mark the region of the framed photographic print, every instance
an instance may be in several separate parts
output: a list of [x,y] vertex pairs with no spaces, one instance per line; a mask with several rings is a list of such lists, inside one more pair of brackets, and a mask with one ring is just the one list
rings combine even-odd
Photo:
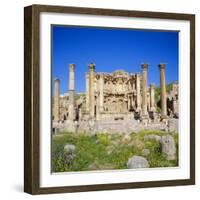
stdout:
[[33,5],[25,8],[24,13],[24,73],[25,77],[24,86],[25,95],[24,104],[24,191],[33,194],[88,191],[132,188],[186,185],[195,184],[195,16],[191,14],[186,14],[134,11],[39,5]]

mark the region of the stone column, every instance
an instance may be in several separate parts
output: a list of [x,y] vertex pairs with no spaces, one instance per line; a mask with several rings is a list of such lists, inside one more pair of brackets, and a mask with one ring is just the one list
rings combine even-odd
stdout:
[[99,111],[102,112],[105,110],[103,108],[104,104],[103,106],[104,102],[104,90],[103,92],[104,88],[104,76],[102,73],[100,76],[99,84],[101,85],[99,86],[100,88],[99,104]]
[[160,86],[161,92],[160,96],[161,100],[161,115],[162,119],[165,119],[167,116],[167,106],[166,91],[165,75],[165,64],[159,64],[160,74]]
[[86,73],[86,112],[89,112],[89,75],[90,74]]
[[131,96],[127,95],[127,111],[129,111],[130,107],[130,97]]
[[89,107],[90,117],[93,118],[94,118],[95,112],[94,114],[95,110],[95,104],[94,89],[94,76],[95,64],[92,63],[88,65],[89,69]]
[[156,85],[152,84],[150,86],[150,110],[153,112],[155,112],[155,86]]
[[131,97],[131,108],[134,108],[135,106],[135,102],[132,94]]
[[152,110],[149,109],[151,109],[151,105],[149,104],[151,104],[150,99],[150,93],[151,92],[147,93],[147,110],[148,112]]
[[178,107],[178,99],[174,98],[176,99],[173,99],[173,113],[177,118],[178,116],[178,112],[179,114]]
[[75,88],[75,82],[74,84],[75,80],[74,75],[75,66],[74,64],[70,64],[69,67],[69,105],[68,109],[69,115],[69,120],[72,121],[74,120],[75,116],[74,117],[75,113],[75,90],[74,92]]
[[143,118],[148,118],[147,107],[147,71],[148,65],[146,64],[142,64],[142,118],[145,119]]
[[140,112],[141,110],[141,101],[140,86],[140,75],[138,72],[136,75],[136,101],[137,111]]
[[100,96],[98,96],[95,98],[96,108],[96,120],[99,120],[100,118],[100,106],[99,108],[100,102]]
[[59,86],[60,84],[60,80],[57,78],[56,77],[54,84],[55,82],[55,86],[54,101],[54,120],[55,122],[59,122],[60,118],[60,110],[59,106],[60,102],[60,90]]

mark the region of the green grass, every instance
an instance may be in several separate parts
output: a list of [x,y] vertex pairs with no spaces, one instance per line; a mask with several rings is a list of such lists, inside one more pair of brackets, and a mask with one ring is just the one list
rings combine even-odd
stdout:
[[[128,140],[124,140],[122,134],[107,134],[99,133],[95,135],[67,133],[60,134],[62,135],[53,136],[52,145],[52,171],[55,172],[80,171],[95,170],[118,169],[125,169],[127,168],[126,164],[129,158],[134,155],[143,156],[141,151],[145,148],[150,150],[150,154],[146,156],[147,161],[148,160],[150,167],[161,167],[178,166],[178,155],[176,161],[170,161],[166,160],[165,156],[161,154],[161,148],[159,142],[152,139],[147,141],[143,139],[147,135],[155,134],[161,136],[169,133],[161,131],[142,131],[139,133],[131,133]],[[64,158],[64,153],[63,149],[66,144],[73,144],[76,146],[75,155],[76,155],[74,159],[70,164],[66,164]],[[174,138],[178,150],[178,135],[175,135]]]

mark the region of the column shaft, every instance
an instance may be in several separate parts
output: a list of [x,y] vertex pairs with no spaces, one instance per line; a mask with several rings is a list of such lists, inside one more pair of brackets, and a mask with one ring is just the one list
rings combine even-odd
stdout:
[[102,73],[100,76],[100,82],[99,80],[100,87],[99,85],[100,89],[99,104],[99,111],[102,112],[104,111],[104,107],[103,109],[104,103],[104,91],[103,93],[104,87],[104,77]]
[[75,119],[75,115],[74,117],[75,111],[75,91],[74,93],[75,87],[75,83],[74,72],[75,66],[74,64],[70,64],[69,67],[69,105],[68,109],[69,115],[69,120],[72,121]]
[[147,111],[149,112],[151,108],[151,103],[150,94],[151,93],[147,94]]
[[136,101],[137,111],[139,112],[141,109],[141,101],[140,86],[140,75],[138,72],[136,75]]
[[148,65],[146,64],[142,64],[142,115],[143,117],[147,117],[148,113],[147,112],[147,69]]
[[60,110],[59,106],[60,102],[60,91],[59,86],[60,82],[59,79],[55,79],[55,87],[54,102],[54,121],[58,122],[60,119]]
[[153,112],[155,112],[155,88],[154,84],[151,84],[150,87],[150,110]]
[[94,109],[95,103],[94,88],[94,72],[95,66],[92,62],[88,67],[89,67],[89,105],[90,117],[94,118],[95,112],[95,107]]
[[160,72],[160,83],[161,95],[160,93],[161,99],[161,113],[162,117],[166,117],[167,115],[167,104],[166,93],[166,89],[165,74],[165,64],[159,64]]
[[89,112],[89,75],[90,74],[86,73],[86,111]]

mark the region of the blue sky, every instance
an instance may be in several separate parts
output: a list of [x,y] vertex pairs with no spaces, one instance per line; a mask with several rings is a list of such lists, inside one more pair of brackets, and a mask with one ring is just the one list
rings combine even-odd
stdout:
[[159,74],[158,63],[167,63],[166,68],[166,82],[170,83],[178,80],[178,32],[145,30],[123,29],[99,28],[86,27],[58,26],[54,25],[52,28],[52,81],[56,78],[60,78],[60,94],[68,92],[69,72],[69,64],[73,62],[76,66],[75,73],[75,86],[76,92],[81,92],[85,91],[85,74],[88,70],[88,64],[94,62],[96,65],[95,71],[100,72],[112,72],[121,69],[132,73],[141,72],[141,63],[145,62],[149,64],[148,71],[148,84],[153,83],[159,86]]

